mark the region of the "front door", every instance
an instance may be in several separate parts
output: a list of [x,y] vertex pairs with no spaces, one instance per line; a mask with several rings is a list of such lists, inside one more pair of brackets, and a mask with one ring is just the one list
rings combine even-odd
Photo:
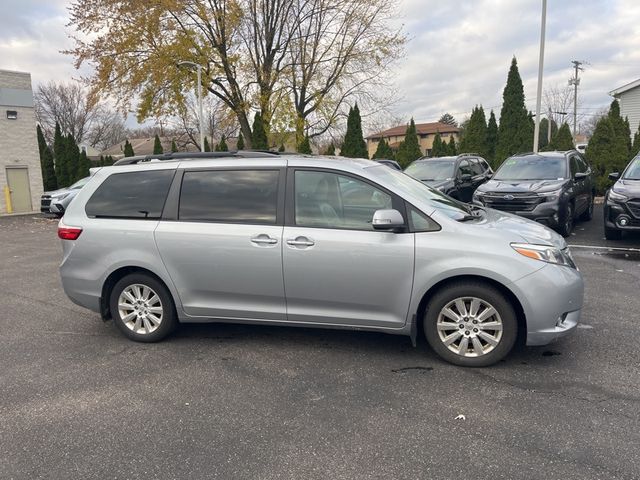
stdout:
[[177,290],[185,313],[192,316],[226,319],[249,319],[284,321],[286,316],[282,267],[282,215],[283,192],[279,197],[279,188],[284,189],[284,171],[277,168],[188,170],[183,175],[177,219],[160,221],[154,234],[160,254]]
[[28,212],[32,211],[31,195],[29,182],[28,169],[26,168],[6,168],[8,188],[9,186],[12,209],[14,213]]
[[327,171],[298,169],[289,173],[287,203],[288,215],[283,237],[283,261],[288,321],[332,325],[372,326],[398,328],[405,324],[412,290],[414,261],[414,234],[375,231],[370,224],[375,210],[394,208],[394,200],[390,194],[359,178]]

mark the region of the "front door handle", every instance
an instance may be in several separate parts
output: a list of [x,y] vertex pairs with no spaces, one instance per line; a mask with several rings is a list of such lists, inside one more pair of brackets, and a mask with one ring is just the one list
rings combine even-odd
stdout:
[[315,242],[305,237],[298,237],[294,239],[289,239],[287,240],[287,244],[291,246],[308,247],[314,246]]
[[271,245],[275,244],[279,241],[275,238],[270,237],[267,235],[262,234],[255,237],[251,238],[251,242],[255,244],[262,245]]

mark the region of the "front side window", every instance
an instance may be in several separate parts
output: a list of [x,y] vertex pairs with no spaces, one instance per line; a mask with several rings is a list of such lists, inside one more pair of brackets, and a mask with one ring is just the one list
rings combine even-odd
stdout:
[[295,171],[295,222],[297,226],[366,230],[373,230],[371,223],[375,210],[392,208],[392,197],[381,190],[353,177],[336,174],[328,172],[304,171]]
[[179,220],[186,221],[200,221],[226,223],[267,224],[275,224],[276,220],[279,174],[279,170],[212,170],[208,171],[186,171],[183,178],[180,197],[179,210]]
[[174,170],[156,170],[154,171],[131,172],[112,174],[99,186],[86,204],[85,211],[89,217],[104,218],[160,219],[168,191],[175,172]]
[[472,159],[470,160],[471,164],[471,168],[473,172],[474,176],[479,175],[483,175],[484,173],[484,169],[483,167],[480,163],[478,159]]
[[459,165],[459,174],[460,176],[465,175],[469,175],[473,176],[475,174],[474,173],[470,166],[469,161],[465,160],[462,160]]

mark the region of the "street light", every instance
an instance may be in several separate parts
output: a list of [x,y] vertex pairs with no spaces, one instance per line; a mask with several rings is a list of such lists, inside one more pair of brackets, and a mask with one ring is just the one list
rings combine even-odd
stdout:
[[189,61],[182,61],[177,64],[178,67],[183,66],[188,66],[192,68],[196,68],[197,72],[197,87],[198,105],[199,115],[198,113],[199,120],[200,142],[200,148],[201,152],[204,152],[204,121],[203,114],[202,91],[202,66],[193,62]]
[[541,105],[542,83],[543,75],[544,53],[545,38],[546,18],[547,0],[542,0],[541,34],[540,39],[539,65],[538,74],[537,94],[536,105],[536,117],[534,133],[534,141],[533,150],[536,154],[538,152],[539,140],[540,116]]

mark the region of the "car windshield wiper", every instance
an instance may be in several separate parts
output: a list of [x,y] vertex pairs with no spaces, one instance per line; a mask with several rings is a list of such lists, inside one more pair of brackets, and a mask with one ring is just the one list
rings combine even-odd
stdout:
[[464,222],[478,219],[479,217],[478,215],[466,214],[468,215],[463,215],[462,217],[455,219],[460,222]]
[[430,178],[423,178],[419,180],[423,181],[433,181],[436,179]]

